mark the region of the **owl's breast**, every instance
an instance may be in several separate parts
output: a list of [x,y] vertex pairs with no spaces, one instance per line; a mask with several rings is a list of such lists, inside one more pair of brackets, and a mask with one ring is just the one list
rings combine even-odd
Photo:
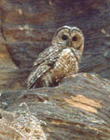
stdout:
[[78,63],[78,61],[75,55],[71,49],[69,48],[63,50],[62,51],[59,58],[56,62],[53,69],[51,71],[51,75],[53,80],[59,81],[63,78],[71,74],[73,74],[77,73],[79,68]]
[[66,74],[67,74],[72,71],[73,71],[74,74],[76,70],[77,72],[78,66],[78,62],[76,57],[72,50],[70,48],[66,48],[68,49],[65,49],[62,51],[60,56],[58,60],[56,61],[55,66],[56,71],[58,68],[59,72],[61,70]]
[[78,63],[78,61],[75,54],[74,53],[70,48],[66,48],[68,49],[63,49],[61,53],[60,52],[59,57],[52,68],[47,72],[46,72],[44,76],[42,78],[44,82],[45,80],[45,85],[54,85],[54,83],[57,83],[61,81],[61,79],[71,74],[73,74],[77,73],[79,68]]

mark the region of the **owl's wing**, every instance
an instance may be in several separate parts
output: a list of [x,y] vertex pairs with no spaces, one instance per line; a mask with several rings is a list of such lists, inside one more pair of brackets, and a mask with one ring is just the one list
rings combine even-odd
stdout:
[[32,71],[29,77],[28,76],[27,87],[29,88],[33,87],[33,86],[38,79],[45,73],[51,69],[56,61],[59,57],[60,55],[60,51],[58,47],[56,46],[52,46],[46,49],[42,52],[40,53],[38,58],[34,63],[32,70]]
[[39,54],[38,59],[36,59],[36,61],[34,63],[33,67],[37,66],[46,61],[47,63],[47,64],[52,62],[57,59],[54,58],[58,58],[58,56],[60,49],[57,45],[54,46],[50,46],[50,47],[45,49],[44,51]]
[[37,67],[33,67],[33,69],[31,73],[28,78],[27,85],[28,89],[32,88],[37,80],[47,71],[51,68],[47,65],[43,64],[42,64]]

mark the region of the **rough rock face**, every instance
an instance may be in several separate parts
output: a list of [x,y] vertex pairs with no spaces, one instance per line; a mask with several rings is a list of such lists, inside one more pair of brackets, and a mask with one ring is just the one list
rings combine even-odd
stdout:
[[[95,1],[91,0],[80,1],[74,0],[74,2],[71,0],[66,1],[66,0],[62,1],[56,0],[21,0],[0,0],[0,24],[1,28],[0,33],[0,63],[1,75],[5,75],[5,77],[0,76],[3,83],[0,82],[1,88],[5,86],[5,88],[10,89],[14,89],[18,88],[25,87],[24,81],[27,77],[28,73],[29,73],[32,66],[33,61],[36,59],[38,54],[50,44],[53,35],[57,27],[64,25],[77,26],[82,29],[85,35],[85,49],[80,69],[80,72],[97,72],[102,76],[110,79],[110,62],[109,64],[110,56],[110,25],[109,27],[110,19],[110,0],[106,1],[100,0]],[[8,54],[8,52],[11,56],[11,60]],[[6,78],[8,81],[8,87],[7,85]],[[6,47],[8,51],[7,53]],[[13,63],[14,61],[15,65]]]
[[[35,140],[39,139],[44,140],[104,140],[110,140],[110,62],[110,17],[110,0],[105,1],[101,0],[94,1],[92,0],[79,1],[75,0],[65,0],[61,1],[57,0],[0,0],[0,108],[1,106],[0,115],[0,136],[0,140],[12,139],[21,140]],[[41,88],[30,90],[26,90],[25,81],[31,69],[33,61],[35,60],[40,52],[49,46],[53,35],[56,29],[63,25],[78,26],[84,32],[85,38],[85,48],[80,68],[80,72],[87,72],[85,73],[80,73],[76,75],[64,78],[58,87],[49,88]],[[100,76],[96,74],[86,74],[89,72],[98,73]]]
[[[6,133],[4,129],[0,130],[0,138],[4,133],[4,138],[8,137],[12,140],[15,137],[19,138],[17,140],[23,137],[27,138],[31,137],[31,138],[35,137],[37,140],[37,136],[42,137],[48,140],[79,140],[77,139],[84,140],[110,140],[110,81],[102,78],[97,75],[84,73],[76,75],[76,77],[72,76],[65,78],[62,82],[58,87],[50,88],[41,88],[29,90],[24,90],[13,92],[4,92],[1,97],[2,101],[2,108],[9,112],[1,111],[0,127],[5,128],[7,123],[9,124]],[[8,133],[13,130],[15,132]],[[37,130],[39,125],[39,131]],[[36,118],[38,120],[35,120],[35,116]]]
[[40,123],[41,123],[38,119],[30,114],[29,115],[29,111],[26,115],[26,112],[25,115],[22,113],[17,114],[13,113],[0,111],[1,114],[3,118],[1,119],[0,120],[0,127],[3,129],[0,129],[0,140],[15,140],[13,139],[20,140],[27,140],[25,139],[32,140],[46,140],[46,138],[45,133],[44,133]]

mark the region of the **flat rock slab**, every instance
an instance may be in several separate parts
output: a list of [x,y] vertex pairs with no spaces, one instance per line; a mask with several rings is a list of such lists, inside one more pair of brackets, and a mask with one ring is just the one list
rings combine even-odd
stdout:
[[[12,121],[10,117],[5,117],[8,115],[2,115],[5,113],[2,109],[1,118],[1,122],[0,120],[1,125],[5,125],[3,121],[9,122],[11,126],[18,130],[18,126],[14,127],[12,123],[18,122],[17,126],[18,125],[23,126],[19,130],[23,136],[24,135],[27,139],[28,134],[24,132],[24,127],[28,127],[23,124],[22,120],[26,121],[25,119],[26,117],[33,118],[33,117],[39,120],[43,136],[45,133],[45,138],[49,140],[68,140],[66,139],[73,140],[79,140],[77,139],[84,140],[110,140],[110,81],[107,80],[100,77],[99,75],[83,73],[78,73],[80,74],[70,76],[66,78],[61,82],[59,86],[51,88],[50,87],[46,88],[41,88],[29,90],[19,90],[15,92],[6,92],[2,93],[1,97],[2,103],[2,107],[6,112],[8,111],[9,116],[13,114],[18,115],[18,117],[16,117]],[[31,122],[27,119],[30,123],[28,126],[30,132],[34,128],[31,128]],[[5,129],[0,131],[0,136],[4,132],[5,134]],[[13,133],[15,138],[17,132]],[[11,139],[14,137],[10,134]],[[11,128],[9,126],[8,129],[10,131]],[[34,136],[34,134],[30,136]],[[37,135],[36,138],[37,140]]]

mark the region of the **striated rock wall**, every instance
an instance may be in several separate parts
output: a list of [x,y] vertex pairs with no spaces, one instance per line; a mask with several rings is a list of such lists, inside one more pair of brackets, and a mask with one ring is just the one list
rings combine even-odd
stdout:
[[[105,1],[101,0],[94,1],[92,0],[73,0],[62,0],[64,1],[56,0],[0,0],[0,109],[0,131],[0,140],[12,139],[21,140],[29,139],[32,140],[68,140],[110,140],[110,68],[110,0]],[[26,89],[25,81],[31,69],[33,61],[35,60],[40,52],[50,45],[52,37],[56,29],[63,25],[77,26],[83,30],[85,37],[85,48],[80,68],[80,72],[87,72],[85,73],[81,73],[63,79],[59,86],[51,88],[50,87],[27,90]],[[96,74],[88,74],[88,72],[94,72],[100,74],[102,77]],[[109,79],[104,79],[104,77]]]
[[[3,71],[2,76],[5,70],[5,79],[1,76],[0,80],[4,83],[4,86],[1,82],[1,88],[4,87],[10,89],[15,88],[20,88],[25,87],[24,81],[26,78],[32,66],[33,61],[35,60],[38,54],[50,44],[53,35],[56,28],[65,25],[77,26],[83,30],[85,37],[85,48],[80,69],[80,72],[95,72],[99,73],[102,77],[110,78],[110,62],[109,64],[110,58],[110,17],[110,0],[106,1],[100,0],[95,1],[89,0],[81,1],[73,0],[75,1],[70,0],[66,1],[66,0],[62,1],[56,0],[14,0],[0,0],[0,55],[0,61],[1,67],[0,67]],[[7,86],[6,78],[9,81]],[[8,71],[6,71],[6,67],[8,67]],[[12,75],[10,79],[10,77],[11,73]]]

